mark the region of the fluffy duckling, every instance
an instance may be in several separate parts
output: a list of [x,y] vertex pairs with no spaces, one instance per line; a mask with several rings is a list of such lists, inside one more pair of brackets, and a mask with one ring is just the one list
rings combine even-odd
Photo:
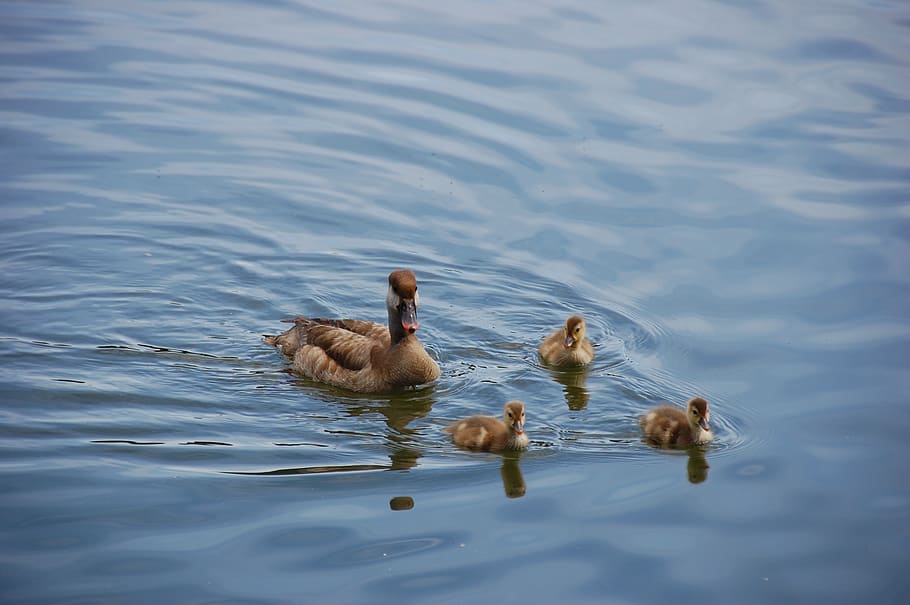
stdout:
[[524,405],[518,401],[509,401],[504,407],[502,420],[492,416],[473,416],[454,422],[443,430],[452,435],[455,444],[465,448],[486,451],[494,451],[524,449],[528,447],[528,438],[523,429],[525,418],[525,412]]
[[640,417],[639,422],[647,439],[657,445],[668,447],[684,447],[709,443],[713,438],[709,423],[710,417],[709,405],[706,399],[698,397],[688,400],[685,414],[677,408],[670,406],[663,406],[652,409]]
[[539,353],[544,362],[551,366],[562,367],[585,365],[591,362],[594,358],[594,351],[590,342],[586,337],[586,322],[581,316],[573,315],[568,318],[564,327],[549,334],[539,346]]
[[275,347],[292,361],[293,370],[314,380],[359,392],[380,393],[431,382],[440,376],[439,366],[428,354],[415,334],[418,328],[417,310],[419,302],[416,277],[411,270],[396,270],[389,274],[386,301],[388,316],[388,326],[358,319],[321,319],[301,317],[286,321],[295,323],[294,327],[279,335],[265,337],[265,342]]

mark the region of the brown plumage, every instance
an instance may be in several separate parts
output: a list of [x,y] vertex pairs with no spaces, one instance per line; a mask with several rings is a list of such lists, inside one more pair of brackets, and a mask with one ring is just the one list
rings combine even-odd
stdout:
[[685,412],[673,406],[663,406],[652,409],[640,417],[639,422],[648,441],[653,444],[665,447],[685,447],[695,444],[704,444],[710,442],[713,438],[709,423],[710,417],[709,404],[705,399],[698,397],[688,400]]
[[419,301],[415,274],[409,270],[396,270],[390,274],[386,300],[388,315],[388,326],[362,320],[309,318],[299,317],[289,321],[296,324],[281,335],[265,337],[265,342],[275,347],[290,359],[294,370],[314,380],[359,392],[379,393],[432,382],[440,376],[439,366],[428,354],[414,333],[418,330],[417,310]]
[[586,337],[586,324],[584,319],[576,314],[568,318],[564,327],[556,330],[547,336],[539,347],[539,353],[544,362],[551,366],[566,367],[585,365],[591,362],[594,358],[594,351],[590,342]]
[[525,449],[528,445],[528,438],[523,429],[525,418],[524,405],[518,401],[509,401],[504,407],[502,419],[491,416],[473,416],[454,422],[443,430],[452,435],[455,444],[469,449],[488,451],[498,451],[510,449]]

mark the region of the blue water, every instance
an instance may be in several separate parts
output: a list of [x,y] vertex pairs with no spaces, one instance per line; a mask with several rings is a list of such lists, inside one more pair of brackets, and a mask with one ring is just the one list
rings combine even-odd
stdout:
[[[850,1],[822,5],[783,2],[599,3],[300,3],[4,2],[0,15],[0,601],[12,603],[667,603],[903,603],[908,590],[910,362],[910,10],[905,4]],[[415,270],[421,292],[420,336],[444,372],[434,386],[378,398],[321,386],[289,373],[286,360],[260,340],[293,314],[384,320],[386,275],[399,266]],[[652,405],[683,402],[695,394],[710,399],[716,441],[704,450],[661,452],[642,442],[635,419]],[[526,453],[500,455],[458,451],[441,429],[459,416],[498,411],[509,398],[526,402],[531,446]],[[540,366],[535,346],[572,312],[585,315],[598,357],[586,372],[554,372]]]

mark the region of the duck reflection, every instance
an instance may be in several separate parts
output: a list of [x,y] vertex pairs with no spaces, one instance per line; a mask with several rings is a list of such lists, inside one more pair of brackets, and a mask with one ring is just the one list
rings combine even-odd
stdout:
[[413,421],[425,417],[431,410],[435,399],[429,395],[420,397],[401,397],[388,399],[385,405],[378,407],[377,411],[385,417],[388,430],[386,434],[386,439],[391,450],[390,457],[392,470],[405,470],[416,467],[422,454],[414,445],[416,440],[416,431],[408,427]]
[[688,456],[687,471],[688,479],[690,483],[696,484],[704,482],[707,478],[708,474],[709,465],[706,459],[704,448],[703,446],[690,446],[687,452]]
[[415,449],[404,447],[396,447],[392,444],[392,451],[389,455],[391,462],[390,470],[407,470],[417,466],[421,453]]
[[523,497],[526,493],[526,486],[519,463],[521,452],[515,451],[504,453],[500,472],[506,497],[511,499]]
[[554,380],[563,386],[565,400],[570,410],[577,411],[585,409],[589,402],[590,397],[586,385],[586,380],[588,371],[587,367],[580,367],[563,370],[551,370],[550,373]]
[[409,510],[413,509],[414,505],[414,501],[412,497],[408,496],[400,496],[391,498],[389,505],[391,510],[398,511]]
[[383,416],[387,427],[384,438],[390,450],[391,470],[406,470],[417,466],[422,453],[416,446],[417,436],[415,429],[409,428],[412,422],[426,416],[431,410],[435,400],[431,390],[421,392],[410,391],[381,398],[362,399],[348,397],[345,403],[346,412],[351,416],[378,415]]

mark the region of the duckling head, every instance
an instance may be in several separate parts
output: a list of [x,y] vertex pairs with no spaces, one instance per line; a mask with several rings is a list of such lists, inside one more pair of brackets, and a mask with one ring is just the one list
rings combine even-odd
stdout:
[[710,432],[710,414],[708,401],[700,397],[696,397],[689,400],[687,404],[687,411],[689,422],[692,427],[700,427],[703,431]]
[[566,339],[565,337],[565,349],[577,348],[584,339],[586,331],[586,324],[584,319],[576,314],[568,318],[566,322],[565,329]]
[[525,421],[525,411],[523,403],[513,400],[505,404],[503,415],[504,421],[515,434],[520,435],[523,433],[523,428]]
[[417,315],[417,310],[419,303],[419,297],[417,293],[417,286],[416,277],[412,271],[404,269],[392,271],[389,276],[389,286],[387,294],[387,305],[390,317],[395,316],[405,332],[412,334],[416,332],[419,326]]

